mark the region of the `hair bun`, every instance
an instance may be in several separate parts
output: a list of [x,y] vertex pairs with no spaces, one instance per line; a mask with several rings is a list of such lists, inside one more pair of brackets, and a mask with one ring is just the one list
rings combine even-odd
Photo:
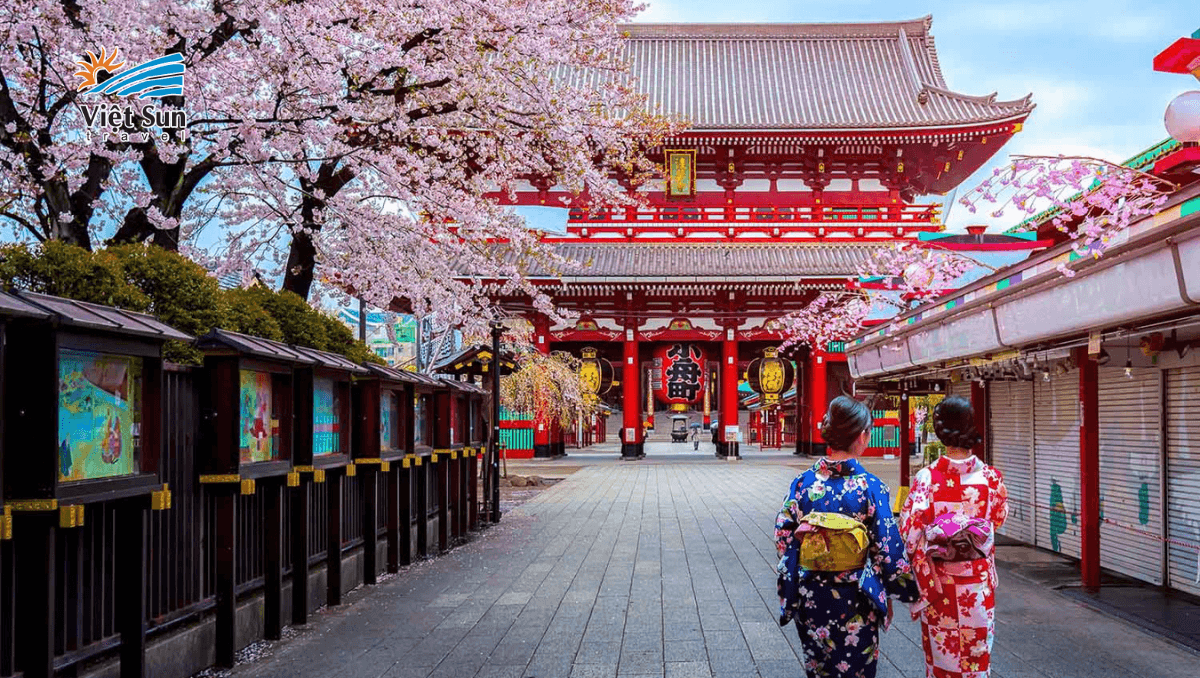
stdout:
[[827,411],[820,423],[819,430],[822,437],[830,448],[839,451],[848,451],[851,445],[873,423],[869,408],[861,402],[847,396],[840,396],[832,400]]
[[935,409],[933,420],[934,431],[940,441],[948,447],[968,449],[982,442],[982,438],[977,429],[974,422],[974,411],[969,401],[960,396],[951,396],[939,403]]

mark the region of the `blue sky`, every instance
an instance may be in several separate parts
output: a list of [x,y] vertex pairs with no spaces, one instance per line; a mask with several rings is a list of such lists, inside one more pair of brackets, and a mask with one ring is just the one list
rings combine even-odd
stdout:
[[[1200,3],[1195,0],[1092,0],[1053,0],[1037,2],[1018,0],[988,0],[984,2],[911,1],[871,2],[856,0],[793,2],[778,0],[731,2],[727,0],[654,0],[637,20],[651,22],[829,22],[903,20],[931,15],[942,70],[952,90],[979,96],[997,91],[999,99],[1014,99],[1032,93],[1037,106],[1021,133],[959,190],[970,189],[996,166],[1004,163],[1008,154],[1090,155],[1119,163],[1167,137],[1162,120],[1166,105],[1180,92],[1200,88],[1200,83],[1186,76],[1153,72],[1151,59],[1171,42],[1200,28]],[[949,228],[959,230],[974,217],[959,206],[950,213]]]

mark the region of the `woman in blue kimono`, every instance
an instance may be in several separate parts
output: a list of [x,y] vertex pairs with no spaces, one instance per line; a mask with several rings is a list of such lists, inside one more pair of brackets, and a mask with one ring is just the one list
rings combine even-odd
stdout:
[[[776,543],[781,560],[778,567],[781,608],[780,624],[795,620],[806,658],[805,669],[808,677],[874,678],[877,667],[879,628],[890,624],[892,596],[908,603],[918,599],[918,593],[891,508],[888,487],[855,459],[868,447],[872,419],[867,405],[843,395],[831,402],[821,428],[829,453],[793,481],[776,520]],[[812,561],[813,544],[835,544],[823,561]],[[835,526],[835,532],[825,532],[817,524]]]

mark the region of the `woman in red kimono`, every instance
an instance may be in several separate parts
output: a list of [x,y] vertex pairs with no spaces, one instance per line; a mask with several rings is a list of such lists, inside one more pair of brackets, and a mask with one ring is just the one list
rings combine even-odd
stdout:
[[990,657],[994,636],[994,609],[997,578],[994,561],[994,530],[1003,524],[1008,514],[1007,493],[1001,474],[969,451],[982,439],[974,425],[974,413],[968,400],[952,395],[935,408],[933,422],[936,435],[947,446],[946,454],[917,474],[901,514],[901,529],[914,573],[921,590],[921,598],[910,607],[914,619],[921,619],[927,678],[986,678],[990,672]]

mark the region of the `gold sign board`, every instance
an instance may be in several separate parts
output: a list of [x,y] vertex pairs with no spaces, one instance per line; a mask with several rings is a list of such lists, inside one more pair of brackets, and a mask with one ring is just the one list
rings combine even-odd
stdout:
[[668,198],[688,198],[695,195],[695,167],[696,153],[695,149],[668,149],[664,151],[666,168],[666,194]]

